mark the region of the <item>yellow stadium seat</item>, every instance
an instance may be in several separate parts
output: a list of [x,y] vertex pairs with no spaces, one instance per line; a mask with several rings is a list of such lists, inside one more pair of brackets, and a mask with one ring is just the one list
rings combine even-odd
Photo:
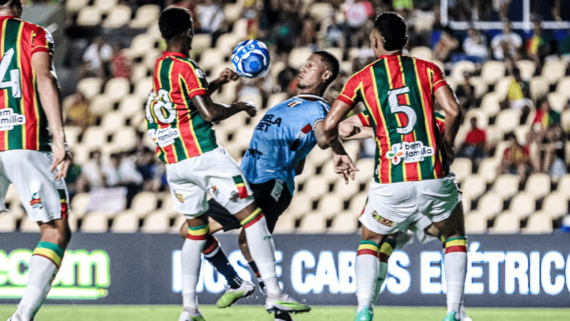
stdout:
[[533,213],[536,209],[536,200],[535,196],[526,192],[521,192],[513,197],[510,204],[509,211],[511,214],[516,216],[522,219],[527,217]]
[[89,0],[69,0],[65,2],[65,7],[67,12],[69,13],[73,13],[77,12],[81,9],[87,6],[88,6]]
[[458,85],[464,83],[464,72],[473,72],[477,69],[474,63],[470,61],[460,61],[455,64],[451,73],[451,76]]
[[106,83],[104,94],[111,99],[117,101],[124,97],[128,95],[130,91],[130,83],[128,79],[122,78],[112,78]]
[[107,17],[103,23],[103,26],[107,28],[119,28],[129,23],[131,19],[131,10],[129,6],[123,5],[119,5],[112,9]]
[[76,23],[80,26],[95,26],[100,24],[101,22],[101,14],[97,8],[90,6],[86,7],[84,7],[79,11]]
[[102,213],[91,213],[83,218],[81,227],[81,231],[85,233],[102,233],[107,232],[108,228],[109,215]]
[[518,175],[504,174],[497,177],[493,186],[493,192],[496,193],[504,198],[509,198],[513,196],[518,192],[519,188],[520,178]]
[[486,189],[486,185],[484,180],[481,176],[477,175],[473,175],[466,178],[461,185],[461,189],[466,197],[471,198],[469,199],[474,199],[480,196],[484,193]]
[[129,213],[124,213],[115,216],[111,228],[111,232],[116,233],[132,233],[136,232],[139,228],[139,216]]
[[358,217],[350,213],[346,213],[344,214],[335,216],[333,220],[332,224],[328,232],[331,233],[337,233],[341,234],[354,233],[358,230]]
[[451,166],[451,171],[456,175],[456,179],[460,182],[462,181],[469,176],[472,175],[472,163],[470,159],[466,158],[457,158],[459,159],[455,159],[455,160]]
[[487,220],[485,217],[476,215],[469,215],[465,217],[465,225],[466,233],[470,235],[471,234],[485,234],[487,231]]
[[171,216],[166,215],[163,213],[158,212],[145,217],[143,225],[141,231],[144,233],[166,233],[170,228],[170,222]]
[[549,215],[552,217],[557,218],[568,213],[568,197],[565,195],[558,192],[547,195],[542,204],[541,212]]
[[[148,4],[150,5],[143,5],[137,9],[135,18],[130,22],[129,26],[136,29],[145,28],[149,27],[149,26],[157,21],[159,17],[160,13],[160,7],[157,5]],[[192,45],[194,50],[194,44],[195,38]]]
[[290,66],[295,69],[299,69],[304,65],[307,58],[312,54],[312,50],[310,48],[304,47],[298,47],[291,50],[288,61],[289,65]]
[[570,90],[567,89],[570,88],[570,76],[566,76],[565,78],[561,79],[558,83],[556,88],[556,92],[566,95],[566,97],[570,99]]
[[89,202],[89,197],[90,199],[89,193],[80,193],[76,195],[75,196],[71,202],[71,215],[74,216],[79,217],[83,217],[86,213],[87,206]]
[[536,67],[535,62],[534,62],[530,60],[520,60],[515,63],[521,72],[521,76],[523,80],[530,80],[534,75]]
[[501,79],[505,77],[506,68],[504,63],[497,61],[487,61],[482,67],[481,73],[481,77],[489,83],[495,83]]
[[0,232],[12,232],[16,230],[16,218],[10,213],[3,213],[1,214],[0,215]]
[[543,77],[535,77],[530,80],[530,90],[531,98],[536,101],[538,99],[545,95],[549,92],[549,84],[548,80]]
[[484,218],[489,219],[495,216],[503,210],[503,200],[500,196],[495,193],[485,193],[481,198],[478,203],[477,209],[478,215],[486,217]]
[[551,84],[555,84],[556,83],[565,76],[566,68],[566,64],[561,60],[552,60],[550,61],[546,61],[542,69],[542,75],[545,79],[547,81]]
[[40,229],[38,223],[34,221],[31,220],[28,216],[24,216],[22,220],[21,221],[20,227],[20,231],[26,233],[40,233]]
[[511,215],[501,215],[496,218],[493,228],[490,231],[491,234],[514,234],[519,233],[520,229],[520,221],[518,217]]
[[277,222],[275,228],[273,232],[273,234],[288,234],[293,233],[295,232],[295,228],[296,218],[292,216],[281,216]]
[[301,224],[298,230],[299,233],[312,234],[318,234],[326,232],[326,218],[322,216],[318,215],[313,215],[309,214],[304,216],[301,221]]
[[552,108],[553,109],[559,112],[562,112],[566,107],[568,103],[569,99],[566,94],[558,92],[552,92],[554,93],[549,93],[547,96]]
[[84,96],[88,99],[90,99],[101,92],[102,79],[93,77],[89,78],[85,78],[80,80],[77,85],[77,91],[83,93]]
[[424,60],[430,61],[433,59],[433,55],[432,51],[429,47],[419,46],[411,49],[410,54],[410,56]]
[[542,174],[538,173],[530,176],[526,183],[525,192],[530,194],[537,198],[543,197],[550,193],[551,189],[551,182],[550,177],[546,174]]
[[309,14],[318,22],[316,23],[320,23],[327,18],[331,16],[331,12],[333,9],[331,4],[327,2],[318,2],[312,4],[309,9]]
[[526,228],[521,230],[522,234],[549,234],[553,232],[552,218],[548,215],[533,215],[529,217]]
[[94,7],[98,9],[98,11],[102,13],[106,13],[108,12],[116,6],[117,6],[118,2],[117,0],[95,0],[94,3]]

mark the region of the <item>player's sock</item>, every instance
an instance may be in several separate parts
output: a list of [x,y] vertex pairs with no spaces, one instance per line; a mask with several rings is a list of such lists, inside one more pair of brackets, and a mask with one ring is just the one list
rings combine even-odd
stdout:
[[219,272],[225,277],[227,281],[229,286],[233,289],[238,289],[244,281],[237,275],[237,273],[229,262],[225,254],[221,248],[218,241],[214,236],[210,235],[206,240],[202,252],[204,256],[215,268]]
[[446,240],[446,246],[444,258],[446,283],[447,287],[447,305],[448,313],[452,311],[459,313],[460,306],[463,296],[465,282],[467,261],[467,254],[466,237],[454,237]]
[[185,310],[190,311],[197,309],[197,303],[196,288],[199,276],[201,264],[201,252],[206,240],[210,226],[206,225],[188,228],[188,235],[182,248],[182,286],[183,306]]
[[257,265],[252,261],[253,262],[248,262],[249,265],[252,270],[256,276],[260,287],[262,292],[266,297],[267,295],[267,289],[261,277],[261,275],[258,268],[257,269]]
[[245,219],[241,221],[241,224],[245,229],[247,241],[249,245],[250,253],[256,264],[267,289],[268,294],[272,294],[279,295],[281,292],[276,275],[275,266],[275,249],[273,239],[267,227],[266,220],[260,208],[257,208],[254,212]]
[[396,246],[396,239],[386,238],[384,242],[381,246],[378,253],[379,266],[378,267],[378,274],[376,286],[374,294],[372,298],[372,305],[376,302],[377,297],[381,290],[382,286],[386,279],[388,274],[388,264],[389,258],[393,251]]
[[60,266],[64,252],[57,244],[41,241],[37,246],[33,253],[28,266],[29,276],[29,280],[22,298],[15,315],[19,315],[22,320],[32,320],[44,301],[51,287],[52,282],[54,279]]
[[376,290],[376,284],[378,276],[379,263],[378,256],[379,248],[377,243],[370,241],[362,240],[359,245],[356,260],[356,271],[357,293],[358,306],[357,313],[366,308],[370,308],[372,304],[372,300]]

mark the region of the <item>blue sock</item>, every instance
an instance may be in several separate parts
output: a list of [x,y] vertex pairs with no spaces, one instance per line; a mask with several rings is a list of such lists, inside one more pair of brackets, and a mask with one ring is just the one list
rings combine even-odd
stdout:
[[236,289],[242,285],[243,281],[237,274],[235,270],[231,265],[228,260],[225,254],[221,248],[216,238],[210,235],[207,239],[202,252],[207,260],[215,267],[217,271],[223,275],[227,279],[228,284],[231,288]]

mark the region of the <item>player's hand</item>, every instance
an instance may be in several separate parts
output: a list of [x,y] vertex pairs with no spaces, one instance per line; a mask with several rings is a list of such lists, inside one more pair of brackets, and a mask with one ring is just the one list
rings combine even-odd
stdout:
[[455,153],[454,148],[450,145],[443,143],[444,151],[448,159],[450,165],[451,164],[452,164],[455,158]]
[[252,118],[256,116],[257,110],[257,109],[256,105],[252,102],[236,102],[235,104],[237,108],[238,108],[243,111],[244,111]]
[[221,85],[223,85],[231,81],[235,81],[239,79],[239,75],[235,72],[232,70],[228,68],[225,68],[220,75],[217,80]]
[[347,155],[342,155],[334,154],[334,158],[333,162],[334,168],[335,173],[339,174],[345,181],[345,185],[349,183],[349,178],[354,181],[355,177],[355,172],[359,171],[355,166],[351,158]]
[[55,175],[55,181],[66,177],[67,172],[69,167],[71,163],[71,155],[66,149],[64,144],[52,144],[53,157],[53,161],[50,170],[52,172],[58,169]]

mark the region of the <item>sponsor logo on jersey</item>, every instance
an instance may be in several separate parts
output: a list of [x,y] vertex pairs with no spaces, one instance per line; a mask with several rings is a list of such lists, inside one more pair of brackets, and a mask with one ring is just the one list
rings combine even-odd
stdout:
[[38,193],[34,193],[30,202],[30,205],[35,209],[42,209],[43,207],[42,199],[38,196]]
[[183,194],[179,193],[174,192],[174,194],[176,198],[179,202],[184,203],[185,199]]
[[7,108],[0,111],[0,131],[6,131],[11,130],[16,126],[22,125],[26,123],[26,117],[23,115],[18,114],[13,112],[13,109],[9,108]]
[[158,130],[153,129],[149,130],[149,134],[153,141],[160,147],[165,147],[170,145],[174,143],[176,138],[180,136],[179,130],[177,128],[167,127],[169,128],[156,129]]
[[373,218],[381,224],[389,227],[393,227],[394,223],[394,222],[388,219],[381,216],[375,211],[374,210],[371,214]]
[[419,162],[423,161],[425,157],[430,157],[434,155],[435,151],[433,147],[425,146],[421,141],[414,142],[405,142],[392,145],[392,150],[386,153],[386,157],[391,160],[394,165],[399,165],[402,161],[405,163],[410,163]]

